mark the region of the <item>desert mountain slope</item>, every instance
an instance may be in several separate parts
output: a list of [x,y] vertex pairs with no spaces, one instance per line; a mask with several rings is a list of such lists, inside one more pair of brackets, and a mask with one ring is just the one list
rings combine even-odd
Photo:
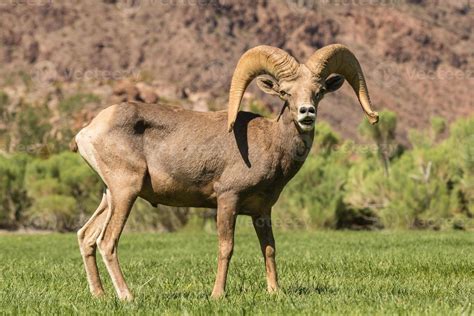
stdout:
[[[298,60],[303,61],[318,47],[337,42],[350,46],[360,60],[366,75],[373,103],[377,110],[389,109],[399,113],[400,138],[405,139],[407,128],[427,126],[432,115],[439,115],[451,120],[474,113],[474,11],[468,0],[449,1],[423,0],[361,1],[237,1],[173,0],[75,1],[36,0],[0,3],[0,71],[4,74],[24,70],[42,83],[60,82],[96,81],[98,85],[110,84],[114,81],[140,73],[142,77],[146,74],[159,94],[184,98],[186,94],[201,94],[216,108],[225,108],[227,92],[233,69],[239,57],[246,49],[261,44],[278,46],[291,52]],[[326,98],[321,105],[320,119],[328,121],[345,136],[355,137],[357,125],[363,117],[351,88],[346,84],[340,91]],[[250,90],[276,106],[280,101],[262,96],[254,87]],[[383,3],[376,5],[357,5],[357,3]]]

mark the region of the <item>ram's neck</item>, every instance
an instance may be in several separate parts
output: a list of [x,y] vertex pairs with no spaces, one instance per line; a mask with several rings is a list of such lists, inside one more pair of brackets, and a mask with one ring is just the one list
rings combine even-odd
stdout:
[[296,174],[303,164],[310,151],[313,142],[314,134],[312,131],[307,133],[300,133],[296,125],[293,120],[289,107],[285,106],[281,114],[277,123],[278,125],[278,136],[279,140],[278,142],[281,149],[281,167],[285,176],[289,177],[288,181]]

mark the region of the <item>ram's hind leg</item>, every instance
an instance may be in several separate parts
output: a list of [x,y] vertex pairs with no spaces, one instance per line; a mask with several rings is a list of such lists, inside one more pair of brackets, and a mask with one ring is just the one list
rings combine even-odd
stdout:
[[78,237],[79,245],[84,264],[88,282],[91,293],[95,296],[101,296],[104,292],[98,270],[96,259],[96,249],[97,247],[96,242],[103,228],[107,213],[105,211],[107,208],[107,200],[105,192],[97,209],[89,220],[77,233]]
[[126,283],[118,261],[117,249],[120,236],[122,232],[131,209],[136,199],[137,195],[133,190],[127,189],[126,184],[124,187],[108,191],[107,197],[108,209],[107,216],[105,223],[97,241],[97,245],[110,276],[118,296],[122,300],[132,300],[133,297]]

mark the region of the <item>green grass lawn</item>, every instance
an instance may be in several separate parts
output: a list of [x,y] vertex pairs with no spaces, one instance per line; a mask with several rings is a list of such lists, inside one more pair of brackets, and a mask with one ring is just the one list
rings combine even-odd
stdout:
[[252,232],[244,229],[236,234],[236,247],[230,269],[226,298],[218,301],[209,300],[216,268],[217,241],[214,234],[202,232],[184,232],[169,234],[125,233],[120,244],[120,258],[126,278],[136,298],[133,303],[122,303],[115,298],[111,283],[101,261],[100,266],[108,297],[100,300],[94,299],[89,294],[81,259],[74,234],[29,235],[0,235],[0,313],[32,314],[95,313],[217,314],[336,314],[389,314],[398,313],[470,315],[474,313],[474,234],[464,232],[277,232],[277,255],[281,292],[275,295],[266,294],[264,267],[256,238]]

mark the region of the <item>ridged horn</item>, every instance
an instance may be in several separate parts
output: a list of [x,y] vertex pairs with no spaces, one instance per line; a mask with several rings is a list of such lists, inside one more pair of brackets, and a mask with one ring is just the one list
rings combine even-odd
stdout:
[[332,44],[324,47],[318,50],[310,57],[306,63],[306,66],[313,72],[315,76],[324,81],[330,74],[342,74],[352,87],[357,96],[360,103],[367,116],[370,123],[374,124],[378,122],[378,113],[372,110],[371,103],[365,79],[360,64],[355,56],[346,46],[339,44]]
[[242,55],[237,65],[233,75],[229,94],[228,113],[228,132],[232,131],[240,106],[243,95],[247,87],[254,78],[263,74],[269,74],[279,81],[284,80],[294,80],[298,75],[299,64],[296,59],[281,49],[274,47],[261,45],[250,49]]

